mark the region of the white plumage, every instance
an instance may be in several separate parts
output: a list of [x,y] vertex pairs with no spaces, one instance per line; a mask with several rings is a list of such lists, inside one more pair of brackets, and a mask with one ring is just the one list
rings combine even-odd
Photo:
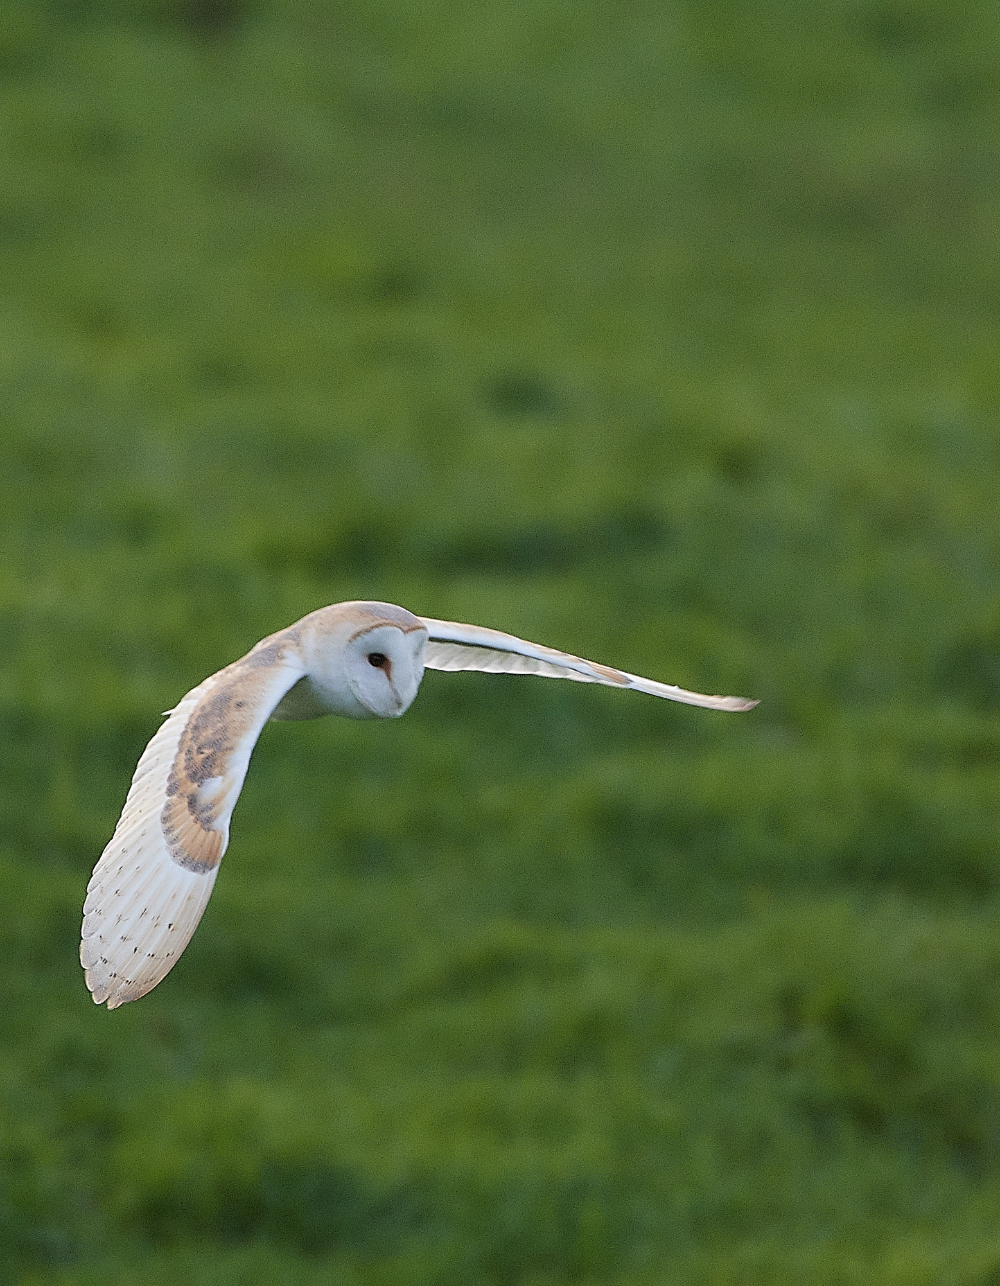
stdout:
[[735,697],[707,696],[626,673],[487,628],[418,617],[401,608],[379,602],[348,602],[323,608],[258,643],[246,656],[208,678],[179,701],[141,756],[119,822],[92,875],[85,903],[80,957],[94,1001],[113,1008],[144,995],[164,977],[184,949],[205,910],[228,841],[229,825],[256,741],[267,719],[304,719],[334,713],[358,719],[401,716],[414,700],[425,668],[539,675],[631,689],[680,702],[725,711],[750,710],[757,702]]

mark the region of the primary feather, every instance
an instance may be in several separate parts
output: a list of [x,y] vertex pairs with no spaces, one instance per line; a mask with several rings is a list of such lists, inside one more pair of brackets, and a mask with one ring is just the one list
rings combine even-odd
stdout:
[[268,719],[302,719],[334,712],[351,718],[398,717],[414,699],[424,668],[538,675],[631,689],[680,702],[726,711],[747,710],[757,703],[740,698],[703,695],[616,670],[488,628],[418,617],[392,604],[352,602],[321,609],[260,642],[244,657],[205,680],[180,700],[140,757],[116,830],[93,871],[85,901],[80,957],[94,1001],[113,1008],[144,995],[165,976],[187,944],[204,912],[228,843],[230,821],[257,738]]

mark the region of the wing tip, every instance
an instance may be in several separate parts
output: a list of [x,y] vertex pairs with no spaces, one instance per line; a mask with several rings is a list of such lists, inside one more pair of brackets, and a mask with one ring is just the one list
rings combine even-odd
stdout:
[[116,978],[108,982],[92,981],[88,972],[86,979],[93,1003],[99,1006],[105,1003],[108,1010],[113,1010],[125,1004],[140,998],[154,987],[160,979],[157,979],[148,986],[134,982],[121,982]]
[[750,710],[761,704],[759,699],[750,699],[739,697],[727,696],[720,699],[720,708],[728,712],[742,712]]
[[110,1006],[111,1002],[110,995],[113,989],[106,981],[93,977],[92,969],[85,969],[85,981],[94,1005],[101,1005],[107,1000]]

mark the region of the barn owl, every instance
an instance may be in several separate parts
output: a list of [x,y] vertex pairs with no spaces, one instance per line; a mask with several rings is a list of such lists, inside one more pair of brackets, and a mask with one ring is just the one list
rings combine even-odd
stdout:
[[94,869],[85,900],[80,958],[94,1002],[114,1008],[145,995],[167,974],[189,941],[207,905],[228,840],[230,821],[254,746],[266,721],[309,719],[332,713],[356,719],[395,718],[403,714],[414,700],[425,669],[541,675],[634,690],[688,704],[726,711],[748,710],[757,702],[740,698],[703,695],[613,669],[488,628],[419,617],[397,606],[379,602],[346,602],[322,608],[258,643],[247,655],[209,677],[181,699],[149,743],[139,761],[116,830]]

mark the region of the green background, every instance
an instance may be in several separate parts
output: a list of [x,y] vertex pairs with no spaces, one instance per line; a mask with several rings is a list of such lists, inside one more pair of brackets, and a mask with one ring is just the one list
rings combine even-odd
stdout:
[[[752,1286],[756,1283],[994,1286],[1000,1281],[1000,524],[997,505],[1000,308],[1000,7],[991,0],[622,0],[7,0],[0,13],[0,960],[0,1282],[106,1286],[334,1283],[338,1286]],[[563,682],[430,673],[405,720],[380,726],[332,720],[264,729],[207,917],[178,966],[150,997],[111,1014],[90,1005],[76,957],[82,894],[160,711],[263,636],[324,603],[361,596],[496,627],[674,683],[762,698],[754,713],[727,716]]]

